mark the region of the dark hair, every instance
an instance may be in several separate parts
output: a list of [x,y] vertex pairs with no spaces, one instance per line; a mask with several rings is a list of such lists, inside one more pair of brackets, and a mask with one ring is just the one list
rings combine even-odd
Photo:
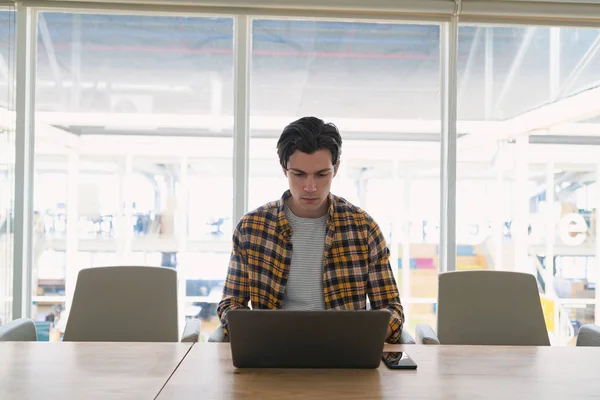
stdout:
[[277,143],[277,150],[281,166],[286,169],[290,156],[297,150],[304,153],[311,154],[323,149],[330,150],[332,157],[332,165],[337,165],[341,156],[342,139],[338,129],[333,123],[326,123],[321,119],[314,117],[303,117],[291,123],[285,127]]

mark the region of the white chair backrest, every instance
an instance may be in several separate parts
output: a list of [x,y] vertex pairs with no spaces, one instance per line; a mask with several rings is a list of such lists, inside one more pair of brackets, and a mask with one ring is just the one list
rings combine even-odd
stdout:
[[587,324],[580,327],[579,332],[577,337],[576,346],[587,346],[600,347],[600,326],[589,324]]
[[178,342],[177,275],[176,270],[160,267],[120,266],[118,267],[100,267],[81,270],[78,277],[63,340],[68,341],[150,342]]
[[438,336],[441,344],[490,345],[515,345],[546,346],[550,345],[537,285],[535,277],[530,274],[506,271],[479,270],[475,271],[458,271],[439,274],[438,320]]
[[27,318],[21,318],[12,321],[0,326],[0,341],[37,341],[37,333],[35,325],[33,321]]

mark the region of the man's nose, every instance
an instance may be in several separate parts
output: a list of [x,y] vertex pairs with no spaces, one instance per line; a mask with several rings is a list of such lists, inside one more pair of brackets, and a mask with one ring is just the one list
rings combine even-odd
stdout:
[[311,176],[309,176],[306,181],[305,184],[305,188],[304,188],[306,192],[314,192],[318,189],[316,187],[314,178]]

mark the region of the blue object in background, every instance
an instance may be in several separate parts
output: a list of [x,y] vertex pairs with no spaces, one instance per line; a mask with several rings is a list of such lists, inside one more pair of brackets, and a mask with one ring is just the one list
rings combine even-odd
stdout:
[[457,255],[458,256],[475,256],[474,246],[470,245],[457,245],[456,249]]
[[36,328],[37,334],[37,341],[49,341],[50,328],[52,323],[51,322],[43,321],[36,321],[38,322],[34,322]]
[[[410,262],[409,267],[411,269],[416,269],[417,267],[416,259],[412,258],[410,258]],[[402,258],[398,258],[398,265],[400,269],[403,267],[403,260]]]

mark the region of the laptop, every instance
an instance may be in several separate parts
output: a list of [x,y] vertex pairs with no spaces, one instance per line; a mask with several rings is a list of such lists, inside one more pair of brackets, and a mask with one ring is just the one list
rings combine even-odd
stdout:
[[230,310],[227,315],[233,365],[239,368],[377,368],[380,363],[390,315],[386,310],[358,310],[300,311],[278,310]]

